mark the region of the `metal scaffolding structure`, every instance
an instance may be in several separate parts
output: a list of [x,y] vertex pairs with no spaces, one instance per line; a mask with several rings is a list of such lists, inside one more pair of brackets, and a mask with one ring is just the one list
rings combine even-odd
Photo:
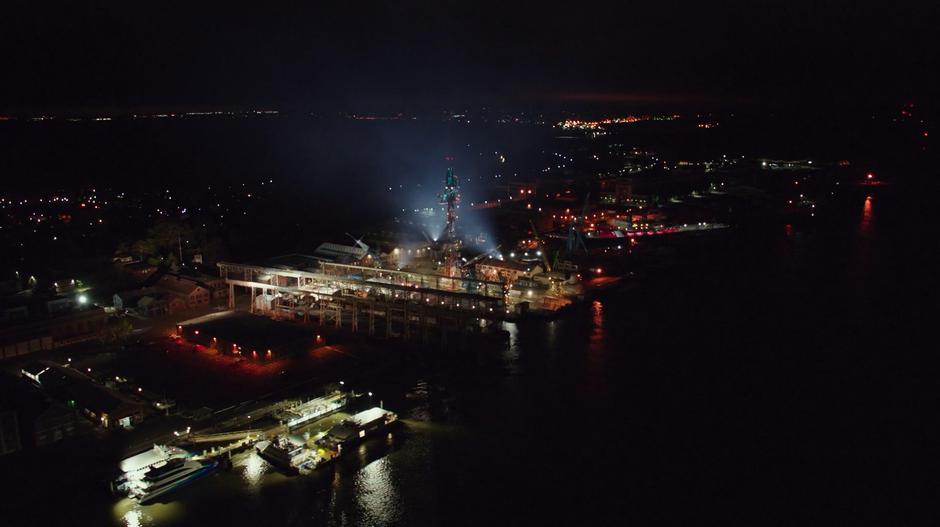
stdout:
[[256,265],[219,262],[220,273],[229,285],[229,307],[234,308],[236,287],[250,290],[250,312],[286,319],[298,319],[308,322],[316,318],[322,324],[333,323],[338,327],[350,326],[354,331],[359,330],[362,322],[367,322],[368,334],[375,334],[378,318],[384,325],[385,336],[410,336],[415,326],[425,332],[429,326],[440,328],[466,328],[485,320],[502,320],[513,314],[506,306],[501,283],[352,265],[322,262],[320,272]]
[[453,278],[459,275],[460,242],[456,234],[457,208],[460,202],[459,181],[452,167],[448,167],[446,175],[444,190],[440,197],[440,204],[446,206],[446,225],[443,237],[443,262],[445,274],[449,277]]

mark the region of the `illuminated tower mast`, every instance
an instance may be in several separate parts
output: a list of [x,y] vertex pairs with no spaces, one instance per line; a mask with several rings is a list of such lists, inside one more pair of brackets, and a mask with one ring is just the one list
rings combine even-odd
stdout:
[[[455,277],[459,275],[459,259],[460,243],[456,235],[457,206],[460,202],[459,181],[452,167],[448,167],[446,175],[444,191],[440,196],[440,204],[446,206],[446,227],[444,233],[443,247],[444,251],[444,269],[446,276]],[[447,160],[453,160],[449,156]]]

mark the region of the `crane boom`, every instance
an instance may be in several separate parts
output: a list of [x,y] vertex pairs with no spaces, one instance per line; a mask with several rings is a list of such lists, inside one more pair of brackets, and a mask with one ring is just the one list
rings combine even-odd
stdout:
[[471,266],[485,257],[493,253],[494,252],[499,250],[500,246],[495,247],[495,248],[480,254],[468,261],[464,263],[459,267],[463,268],[467,268]]

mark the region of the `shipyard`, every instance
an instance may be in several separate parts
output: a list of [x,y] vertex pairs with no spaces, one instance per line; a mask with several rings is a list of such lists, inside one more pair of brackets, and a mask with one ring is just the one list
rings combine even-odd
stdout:
[[620,3],[553,6],[418,1],[409,3],[258,5],[68,3],[54,8],[15,1],[1,37],[6,77],[0,85],[0,483],[1,527],[60,525],[155,527],[210,525],[330,526],[931,524],[914,514],[931,487],[929,463],[913,463],[939,365],[927,346],[936,287],[937,231],[930,220],[939,179],[934,176],[937,107],[928,38],[935,31],[924,8],[763,2],[715,6]]
[[[654,153],[631,150],[625,158],[629,176],[601,174],[592,180],[540,176],[526,183],[489,184],[485,193],[496,196],[481,203],[464,200],[458,171],[447,165],[427,205],[382,221],[363,235],[303,244],[300,251],[241,260],[219,260],[212,267],[184,252],[179,239],[177,259],[194,270],[144,275],[142,288],[114,293],[109,316],[131,321],[131,333],[123,337],[120,353],[103,354],[78,346],[54,348],[22,363],[22,375],[38,388],[73,403],[103,428],[123,430],[128,434],[109,484],[123,517],[132,518],[156,504],[168,504],[217,479],[209,476],[260,470],[290,478],[324,478],[358,444],[386,443],[409,429],[396,413],[413,406],[414,398],[402,397],[400,384],[391,390],[384,374],[393,370],[405,384],[416,364],[479,361],[512,344],[517,324],[547,324],[610,291],[627,294],[648,262],[658,262],[682,245],[710,243],[742,219],[726,213],[735,192],[747,161],[723,159],[693,170],[684,160],[666,169]],[[796,168],[804,195],[811,184],[834,188],[852,176],[836,167],[820,175]],[[122,403],[102,406],[88,404],[89,387]],[[767,168],[761,160],[750,160],[749,166]],[[139,268],[117,256],[118,265]]]
[[[694,255],[781,217],[794,230],[832,213],[834,200],[866,195],[868,208],[881,182],[877,176],[840,160],[784,161],[739,156],[693,161],[620,145],[619,133],[645,119],[614,119],[585,128],[559,121],[550,128],[563,134],[541,174],[501,181],[507,153],[495,153],[492,178],[462,177],[460,159],[451,155],[424,161],[440,169],[413,196],[389,191],[392,213],[322,229],[327,236],[263,244],[227,255],[209,252],[212,243],[192,221],[159,219],[142,241],[116,249],[105,279],[88,274],[58,279],[46,308],[58,310],[29,326],[9,325],[13,339],[3,347],[5,369],[47,400],[48,439],[101,436],[102,460],[95,470],[102,500],[112,500],[112,517],[118,524],[171,523],[175,503],[211,502],[282,485],[328,486],[331,479],[365,470],[393,453],[421,449],[430,425],[464,414],[453,386],[461,370],[483,371],[510,358],[519,345],[520,331],[552,331],[587,309],[596,325],[611,298],[630,298],[651,286],[682,255]],[[75,203],[56,196],[55,206],[94,210],[110,223],[106,210],[128,197],[98,189]],[[241,204],[243,216],[266,215],[265,202],[281,193],[270,179],[254,188],[233,191],[252,198]],[[42,325],[77,317],[96,320],[42,337]],[[18,274],[27,287],[15,296],[30,310],[43,287]],[[199,205],[176,196],[177,214]],[[695,126],[676,115],[669,115],[668,126]],[[14,303],[5,311],[12,323],[17,307]],[[17,338],[17,327],[37,328]],[[218,210],[218,222],[234,211]]]

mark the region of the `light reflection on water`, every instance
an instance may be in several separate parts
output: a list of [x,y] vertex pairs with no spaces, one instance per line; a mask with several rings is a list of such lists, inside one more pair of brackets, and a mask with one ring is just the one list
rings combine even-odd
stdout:
[[604,324],[604,308],[602,303],[599,299],[592,302],[592,327],[591,342],[590,346],[592,350],[601,348],[604,344],[604,332],[603,328]]
[[156,503],[145,506],[141,506],[135,501],[125,497],[113,505],[112,512],[116,524],[125,527],[147,527],[168,524],[178,521],[184,509],[178,502]]
[[508,344],[508,348],[512,350],[516,349],[517,345],[518,337],[518,327],[516,323],[512,322],[503,322],[502,327],[508,334],[509,339]]
[[867,196],[864,201],[861,220],[859,226],[860,231],[864,234],[868,234],[871,230],[872,220],[872,196]]
[[261,458],[257,453],[252,451],[245,459],[243,463],[244,469],[242,473],[243,478],[248,484],[250,488],[255,489],[259,488],[263,476],[269,471],[270,465]]
[[388,457],[383,457],[371,463],[358,472],[355,480],[356,500],[363,517],[364,523],[373,525],[378,523],[387,524],[399,521],[402,508],[400,493],[392,474],[392,467]]
[[139,510],[135,509],[131,509],[122,517],[127,527],[141,527],[143,524],[141,520],[142,514]]
[[503,322],[501,326],[508,334],[508,344],[504,353],[505,365],[515,374],[519,357],[518,335],[519,331],[517,324],[513,322]]

